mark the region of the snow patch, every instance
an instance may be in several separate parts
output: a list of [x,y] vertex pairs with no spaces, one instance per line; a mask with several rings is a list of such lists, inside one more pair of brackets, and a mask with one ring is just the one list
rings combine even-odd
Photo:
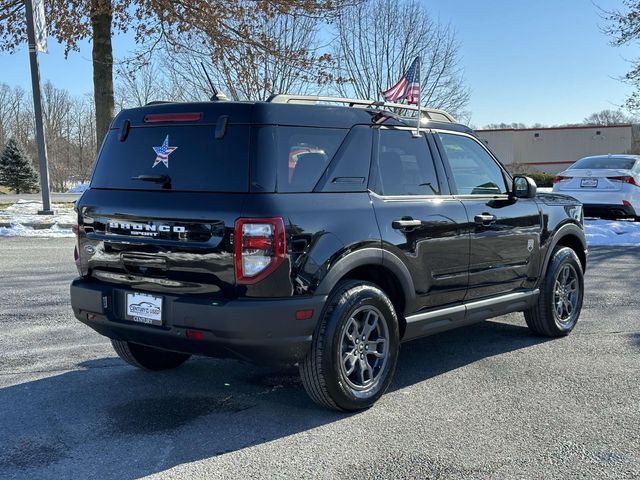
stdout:
[[585,231],[587,242],[589,246],[608,246],[612,245],[621,246],[631,246],[640,245],[640,222],[625,221],[595,220],[585,219]]
[[42,202],[31,200],[25,200],[21,199],[0,212],[0,236],[56,237],[74,237],[70,226],[76,223],[76,215],[71,204],[52,204],[55,215],[38,215],[38,211],[42,210]]
[[0,237],[26,237],[69,238],[74,237],[74,235],[70,228],[64,228],[54,225],[49,228],[39,229],[19,224],[8,227],[0,227]]

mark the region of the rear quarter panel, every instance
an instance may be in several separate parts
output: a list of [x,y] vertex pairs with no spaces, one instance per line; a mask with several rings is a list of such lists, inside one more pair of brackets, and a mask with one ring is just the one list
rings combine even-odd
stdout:
[[370,247],[381,247],[380,235],[368,193],[364,192],[355,193],[304,193],[252,194],[247,196],[242,213],[242,217],[262,217],[283,216],[287,235],[287,250],[290,258],[274,273],[255,285],[245,285],[242,294],[251,297],[296,296],[314,294],[319,284],[325,277],[329,268],[341,258],[354,251]]

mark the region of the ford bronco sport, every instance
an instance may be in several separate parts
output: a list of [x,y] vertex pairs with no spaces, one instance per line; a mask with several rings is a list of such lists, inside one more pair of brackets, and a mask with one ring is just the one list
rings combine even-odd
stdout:
[[342,411],[370,407],[390,385],[398,359],[399,343],[512,312],[522,312],[533,333],[551,337],[567,335],[577,323],[583,300],[583,277],[587,256],[581,204],[569,196],[536,193],[535,182],[523,176],[512,177],[474,133],[442,111],[421,108],[422,128],[418,135],[413,119],[399,115],[397,105],[350,99],[277,95],[264,102],[163,103],[122,111],[113,122],[100,151],[90,186],[78,202],[76,261],[80,276],[71,284],[71,301],[75,317],[111,340],[118,355],[136,367],[155,370],[178,367],[193,354],[244,359],[263,363],[298,364],[304,387],[315,403]]

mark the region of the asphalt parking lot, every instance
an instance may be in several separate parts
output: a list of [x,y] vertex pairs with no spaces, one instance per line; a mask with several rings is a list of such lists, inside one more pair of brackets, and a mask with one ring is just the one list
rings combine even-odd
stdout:
[[521,315],[513,315],[403,345],[394,384],[378,404],[366,412],[347,415],[321,410],[308,400],[294,372],[255,367],[233,361],[196,358],[175,371],[151,373],[137,370],[120,362],[106,340],[73,319],[68,302],[68,282],[73,278],[72,239],[2,238],[0,248],[0,478],[67,478],[128,479],[144,477],[178,478],[640,478],[640,248],[593,249],[586,282],[587,294],[582,317],[571,337],[550,341],[529,335]]

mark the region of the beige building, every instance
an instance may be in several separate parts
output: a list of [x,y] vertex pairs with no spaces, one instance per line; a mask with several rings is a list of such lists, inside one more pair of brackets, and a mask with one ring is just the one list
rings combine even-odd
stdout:
[[507,167],[513,167],[515,163],[521,166],[518,171],[540,171],[550,173],[557,173],[565,169],[580,158],[591,155],[615,153],[626,153],[631,150],[634,139],[635,127],[630,124],[611,126],[585,126],[515,129],[475,130],[480,137]]

